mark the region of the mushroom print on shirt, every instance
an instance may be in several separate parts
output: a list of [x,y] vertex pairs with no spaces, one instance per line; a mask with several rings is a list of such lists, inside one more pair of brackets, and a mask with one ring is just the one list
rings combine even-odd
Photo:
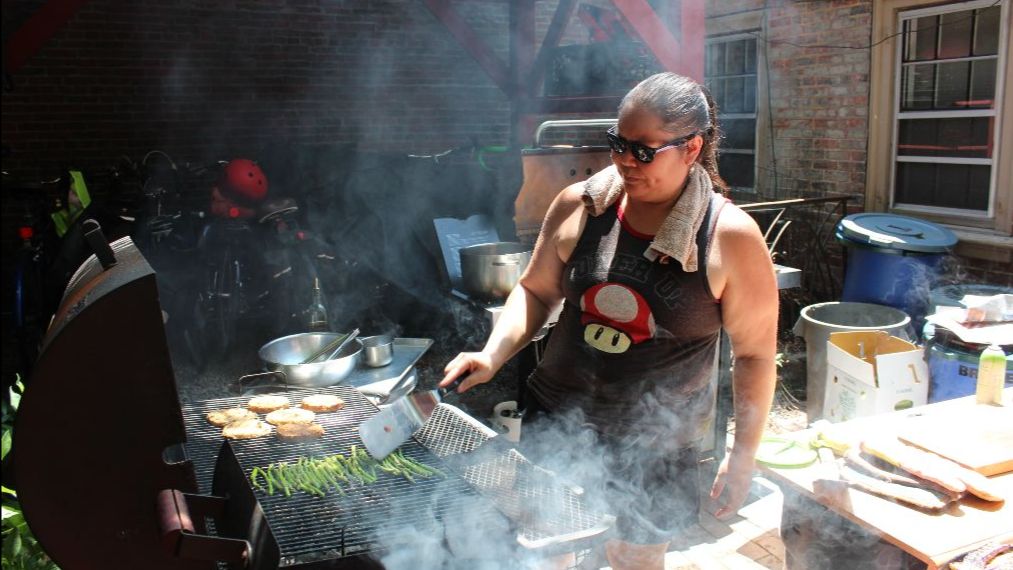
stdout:
[[581,314],[581,324],[585,326],[583,339],[587,344],[601,351],[612,354],[620,354],[625,352],[634,344],[638,344],[654,336],[656,329],[654,317],[647,303],[641,295],[625,285],[614,283],[601,283],[590,288],[582,295],[580,303]]
[[[545,354],[527,382],[530,393],[548,410],[579,407],[583,420],[608,436],[630,434],[655,445],[676,447],[699,440],[712,425],[715,359],[721,325],[721,308],[708,287],[705,254],[714,225],[705,223],[697,234],[699,271],[686,272],[679,262],[650,261],[644,254],[652,240],[628,232],[619,219],[616,205],[599,215],[590,217],[564,269],[562,283],[565,301],[560,317],[549,338]],[[679,422],[671,422],[673,410],[678,411]],[[711,203],[724,200],[716,194]]]

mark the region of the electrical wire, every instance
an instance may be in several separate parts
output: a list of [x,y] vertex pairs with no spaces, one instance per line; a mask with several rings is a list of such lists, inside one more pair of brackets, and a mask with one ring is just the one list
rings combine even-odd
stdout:
[[[807,49],[831,49],[854,50],[868,50],[885,42],[895,37],[910,32],[904,30],[888,35],[877,41],[866,45],[858,46],[839,45],[829,44],[800,44],[792,42],[788,40],[770,39],[766,39],[766,25],[767,15],[769,11],[766,1],[764,7],[764,13],[765,27],[763,36],[753,31],[746,31],[745,33],[752,35],[766,44],[780,44]],[[927,31],[946,26],[951,26],[957,23],[974,18],[977,14],[972,14],[962,18],[918,29],[917,32]],[[975,12],[997,6],[1003,2],[1003,0],[995,0],[993,3],[982,8],[974,9]]]
[[[780,193],[776,151],[774,142],[776,139],[775,135],[774,120],[772,105],[771,78],[769,59],[769,55],[765,46],[764,51],[764,57],[766,96],[768,128],[770,132],[770,145],[771,169],[773,176],[773,195],[778,198]],[[767,34],[769,13],[767,0],[764,1],[764,37]]]

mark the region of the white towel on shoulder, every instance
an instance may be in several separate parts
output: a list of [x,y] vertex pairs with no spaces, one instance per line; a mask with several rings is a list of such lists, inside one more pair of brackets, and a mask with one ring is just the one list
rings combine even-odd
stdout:
[[[707,211],[713,189],[709,176],[699,164],[694,164],[690,170],[687,184],[644,254],[647,259],[654,261],[663,255],[678,260],[685,272],[694,272],[698,270],[698,252],[696,237]],[[623,181],[615,166],[612,165],[595,174],[584,183],[583,201],[590,214],[596,216],[600,215],[619,199],[624,192]]]

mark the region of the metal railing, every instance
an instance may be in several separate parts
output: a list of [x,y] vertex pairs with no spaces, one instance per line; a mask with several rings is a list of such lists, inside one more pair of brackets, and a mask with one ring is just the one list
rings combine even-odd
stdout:
[[782,290],[780,327],[783,334],[788,334],[802,308],[814,303],[838,300],[841,294],[843,279],[843,257],[834,235],[837,224],[847,213],[847,206],[852,196],[800,198],[740,204],[739,206],[756,220],[764,234],[772,260],[776,263],[801,270],[801,287]]

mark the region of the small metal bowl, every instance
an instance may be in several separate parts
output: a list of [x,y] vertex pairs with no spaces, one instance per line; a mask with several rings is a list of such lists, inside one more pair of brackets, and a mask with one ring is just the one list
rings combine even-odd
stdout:
[[367,366],[374,367],[381,367],[389,365],[393,359],[393,335],[374,335],[376,336],[360,337],[359,339],[363,348],[364,362]]

